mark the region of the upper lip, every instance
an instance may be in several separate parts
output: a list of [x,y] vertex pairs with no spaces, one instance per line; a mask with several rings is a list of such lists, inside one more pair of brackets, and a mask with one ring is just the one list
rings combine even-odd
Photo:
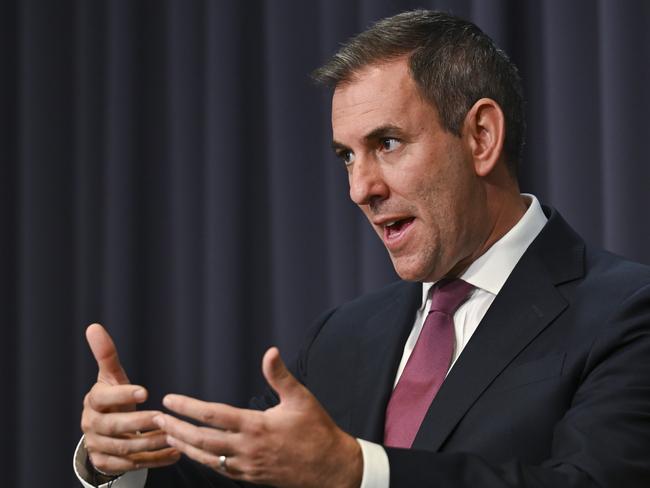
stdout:
[[401,220],[411,219],[415,217],[408,215],[390,215],[388,216],[384,216],[376,218],[372,221],[374,225],[384,227],[391,224]]

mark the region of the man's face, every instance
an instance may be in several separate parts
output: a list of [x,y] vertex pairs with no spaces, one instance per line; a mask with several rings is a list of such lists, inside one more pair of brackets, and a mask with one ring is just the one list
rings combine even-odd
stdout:
[[470,149],[464,139],[445,131],[439,123],[436,109],[422,98],[410,74],[406,58],[384,64],[370,66],[359,72],[352,81],[335,88],[332,105],[332,120],[334,147],[347,166],[351,198],[360,207],[386,246],[398,275],[404,279],[418,281],[435,281],[446,275],[459,274],[476,257],[489,231],[485,191],[479,178],[475,173]]

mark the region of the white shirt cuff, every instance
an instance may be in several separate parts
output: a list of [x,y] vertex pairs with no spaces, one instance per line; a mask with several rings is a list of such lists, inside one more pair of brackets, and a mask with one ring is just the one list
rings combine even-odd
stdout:
[[390,478],[390,469],[388,457],[384,449],[381,445],[356,438],[361,448],[363,461],[363,474],[360,488],[389,488]]
[[[91,484],[92,476],[88,471],[86,467],[86,462],[88,454],[83,443],[83,436],[78,444],[74,454],[73,462],[73,466],[76,476],[85,488],[96,488]],[[146,482],[148,469],[142,469],[140,470],[127,472],[113,481],[110,485],[111,488],[143,488]],[[99,488],[108,488],[109,483],[101,484]]]

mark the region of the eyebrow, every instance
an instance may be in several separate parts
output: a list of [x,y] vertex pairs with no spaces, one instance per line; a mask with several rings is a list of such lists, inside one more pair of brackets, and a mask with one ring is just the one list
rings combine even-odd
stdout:
[[[378,127],[366,134],[363,138],[365,143],[387,137],[401,136],[403,132],[402,129],[397,126],[391,124],[387,124]],[[331,144],[332,149],[338,153],[342,151],[349,150],[347,146],[335,140],[333,140]]]
[[364,139],[366,142],[383,138],[388,137],[401,136],[403,132],[402,129],[397,126],[391,124],[387,124],[376,128],[364,136]]
[[340,152],[349,150],[349,148],[343,144],[334,140],[331,144],[331,148],[334,150],[336,154],[339,154]]

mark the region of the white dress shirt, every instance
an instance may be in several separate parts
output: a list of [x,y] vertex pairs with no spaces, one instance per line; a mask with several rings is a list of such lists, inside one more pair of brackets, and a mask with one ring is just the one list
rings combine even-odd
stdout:
[[[546,224],[547,220],[536,196],[524,194],[529,208],[519,222],[481,256],[459,277],[475,287],[468,298],[454,314],[455,346],[452,362],[453,366],[512,271],[528,247]],[[360,439],[358,439],[363,454],[363,475],[361,488],[389,488],[390,470],[387,454],[381,445]],[[422,283],[422,302],[417,312],[412,330],[406,342],[403,354],[394,383],[396,385],[415,346],[431,304],[431,289],[435,283]],[[125,473],[112,483],[111,488],[143,488],[146,481],[147,469]],[[85,479],[91,479],[85,468],[86,452],[81,440],[74,455],[74,466],[76,474],[85,488],[94,488]],[[100,488],[108,488],[107,483]]]
[[[73,461],[73,466],[78,479],[85,488],[96,488],[90,482],[92,479],[92,474],[86,469],[87,452],[83,443],[83,436],[77,446]],[[128,472],[116,479],[110,484],[110,488],[143,488],[146,481],[148,470],[146,469]],[[99,486],[102,488],[109,488],[109,482]]]

